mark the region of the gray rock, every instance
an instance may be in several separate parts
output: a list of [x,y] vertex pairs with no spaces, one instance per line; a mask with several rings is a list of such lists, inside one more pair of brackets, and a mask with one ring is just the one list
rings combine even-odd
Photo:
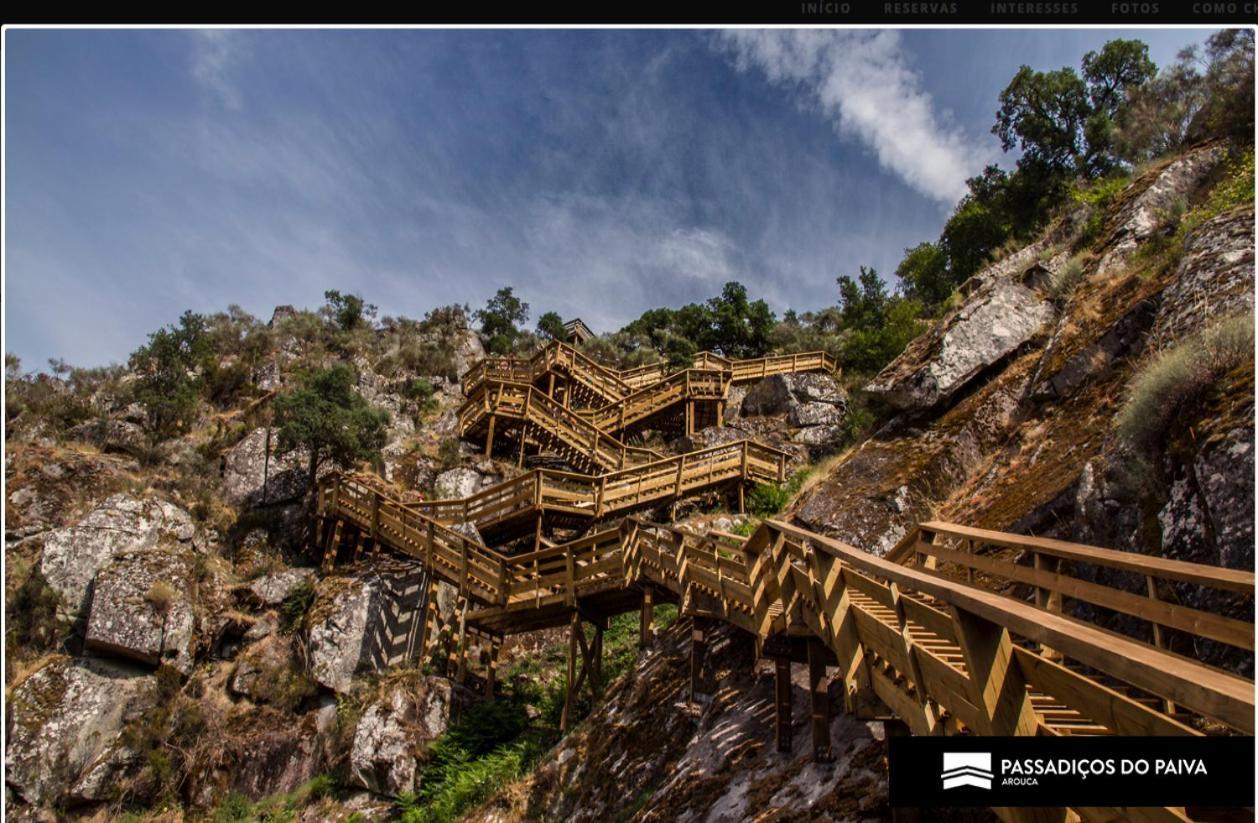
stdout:
[[247,589],[250,600],[261,607],[272,607],[280,605],[292,592],[303,585],[313,583],[317,573],[312,569],[304,568],[289,568],[265,574],[249,583]]
[[842,440],[846,434],[842,425],[816,425],[801,429],[792,436],[792,441],[804,445],[812,447],[822,447],[832,445]]
[[441,473],[437,476],[435,484],[435,492],[439,499],[457,499],[467,497],[475,493],[481,487],[482,475],[474,469],[467,467],[458,467]]
[[188,513],[169,503],[155,499],[143,499],[116,493],[73,525],[54,530],[46,536],[39,568],[45,579],[73,613],[81,610],[90,584],[98,571],[116,556],[159,545],[190,544],[196,532]]
[[74,428],[70,433],[72,438],[94,444],[106,452],[114,452],[136,456],[142,455],[146,451],[147,440],[143,427],[139,422],[111,417],[88,421]]
[[315,600],[307,619],[307,658],[310,676],[319,684],[334,691],[344,693],[350,690],[355,675],[368,656],[369,630],[381,603],[380,579],[370,576],[361,578],[335,576],[323,578],[316,586]]
[[1252,210],[1242,208],[1215,217],[1201,224],[1185,239],[1183,254],[1175,280],[1164,291],[1151,335],[1156,347],[1170,346],[1185,336],[1229,315],[1252,311],[1254,306],[1254,239]]
[[120,736],[126,721],[146,708],[154,688],[154,679],[135,669],[110,662],[88,658],[54,657],[15,687],[8,701],[9,721],[7,725],[6,784],[29,804],[45,805],[106,800],[116,788],[116,779],[133,756],[121,744]]
[[1053,305],[1020,282],[998,281],[979,290],[961,307],[914,341],[866,386],[866,391],[899,408],[927,409],[949,399],[978,375],[999,362],[1033,338],[1054,315]]
[[235,505],[244,507],[287,502],[298,499],[307,491],[309,484],[307,468],[308,458],[304,452],[298,451],[281,456],[275,453],[279,441],[273,429],[270,433],[270,453],[268,462],[268,429],[260,427],[252,431],[225,454],[223,466],[223,491],[226,498]]
[[1121,269],[1138,246],[1165,226],[1173,209],[1187,198],[1226,155],[1223,145],[1215,144],[1188,153],[1177,159],[1162,170],[1147,188],[1124,205],[1115,219],[1115,226],[1107,242],[1108,248],[1096,267],[1098,273],[1103,274]]
[[287,639],[273,634],[253,644],[241,654],[228,682],[229,691],[257,702],[267,702],[274,698],[284,682],[294,676],[294,659],[291,646]]
[[795,405],[790,411],[788,419],[791,425],[799,427],[826,426],[836,426],[843,421],[844,413],[843,406],[817,401],[810,401]]
[[315,718],[307,716],[297,723],[281,729],[269,729],[252,733],[242,742],[240,756],[232,782],[232,789],[253,801],[292,791],[308,781],[325,768],[320,737],[316,729]]
[[846,405],[846,395],[829,374],[786,374],[770,376],[754,384],[746,391],[741,404],[742,415],[758,416],[790,413],[800,403],[822,403],[836,405]]
[[394,796],[417,789],[417,755],[423,747],[444,732],[449,722],[452,691],[450,681],[440,677],[423,677],[412,692],[396,686],[381,700],[368,707],[356,728],[350,756],[350,769],[353,782],[376,793]]
[[85,636],[85,645],[91,651],[125,657],[147,665],[165,662],[184,674],[190,673],[194,662],[196,579],[194,558],[190,550],[178,551],[147,549],[118,556],[97,574]]

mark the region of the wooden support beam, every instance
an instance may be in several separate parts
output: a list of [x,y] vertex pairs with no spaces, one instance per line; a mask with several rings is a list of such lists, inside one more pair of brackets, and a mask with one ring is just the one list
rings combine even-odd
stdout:
[[706,639],[703,618],[697,617],[693,619],[690,668],[689,702],[693,704],[699,694],[703,693],[701,682],[702,670],[706,649]]
[[579,613],[574,609],[571,614],[570,619],[566,677],[565,698],[560,720],[560,733],[567,733],[574,708],[574,686],[577,676],[578,635],[581,633]]
[[325,549],[324,554],[322,567],[323,573],[330,573],[334,568],[337,555],[342,536],[342,531],[344,522],[342,518],[337,518],[328,543]]
[[792,747],[792,701],[791,662],[788,657],[775,657],[775,722],[777,751],[788,754]]
[[653,613],[654,609],[654,589],[649,585],[644,587],[640,623],[640,639],[639,644],[640,648],[646,648],[652,644],[654,639]]
[[960,609],[951,608],[956,628],[957,640],[963,654],[972,691],[970,702],[979,709],[979,733],[987,735],[1036,735],[1040,725],[1031,703],[1026,681],[1014,657],[1013,642],[1006,628]]
[[829,679],[826,674],[825,655],[826,650],[822,642],[813,636],[807,639],[807,649],[811,706],[811,725],[814,762],[825,763],[833,761],[830,733],[831,714],[829,692]]
[[484,453],[485,457],[492,457],[492,449],[495,432],[496,420],[496,415],[490,413],[488,420],[488,425]]
[[467,629],[467,622],[466,618],[469,602],[467,597],[463,596],[461,601],[458,630],[456,682],[461,684],[465,681],[466,673]]
[[491,639],[489,655],[487,663],[486,682],[486,698],[491,701],[495,698],[497,670],[497,666],[498,658],[502,642],[500,638]]

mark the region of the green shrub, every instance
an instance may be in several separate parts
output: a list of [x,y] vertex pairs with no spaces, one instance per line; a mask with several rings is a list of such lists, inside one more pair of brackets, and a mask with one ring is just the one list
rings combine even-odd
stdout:
[[772,483],[758,484],[747,497],[747,508],[754,515],[764,518],[771,517],[781,512],[798,492],[810,473],[806,469],[797,472],[784,483]]
[[1119,436],[1146,453],[1156,448],[1175,419],[1224,375],[1236,367],[1252,359],[1254,342],[1254,318],[1251,312],[1227,318],[1182,340],[1175,346],[1156,355],[1141,368],[1131,382],[1125,403],[1116,418]]
[[297,586],[286,595],[280,606],[280,619],[281,631],[287,634],[291,633],[299,626],[314,600],[315,594],[314,587],[308,580]]

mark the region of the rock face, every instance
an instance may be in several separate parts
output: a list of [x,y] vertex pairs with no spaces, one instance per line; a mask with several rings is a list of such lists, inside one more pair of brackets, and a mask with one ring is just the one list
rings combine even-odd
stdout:
[[1035,336],[1054,315],[1052,304],[1020,282],[997,281],[975,293],[961,308],[944,318],[939,324],[916,339],[865,387],[866,391],[900,409],[929,409],[949,399],[978,375],[1004,359]]
[[[818,407],[825,406],[843,408],[847,401],[846,394],[829,374],[786,374],[770,376],[748,388],[741,402],[741,414],[759,416],[781,414],[793,415],[800,406]],[[808,423],[793,423],[793,425],[816,425]]]
[[303,452],[293,452],[283,456],[276,455],[277,439],[274,431],[270,432],[270,451],[268,463],[268,429],[257,427],[225,454],[223,466],[223,489],[225,497],[236,506],[247,507],[288,502],[298,499],[306,492],[309,482],[307,467],[308,459]]
[[126,657],[148,665],[164,662],[185,674],[190,673],[194,660],[197,588],[194,558],[190,550],[179,552],[148,549],[117,556],[97,574],[84,643],[89,650]]
[[310,676],[321,685],[336,692],[349,692],[353,678],[368,655],[370,625],[381,606],[381,582],[375,577],[336,577],[325,577],[317,584],[314,605],[307,616],[308,664]]
[[25,801],[38,806],[106,800],[116,788],[115,780],[131,757],[120,745],[120,734],[127,720],[145,708],[153,690],[153,679],[137,670],[106,661],[83,658],[54,657],[14,688],[8,703],[10,721],[7,725],[6,784]]
[[269,702],[276,698],[283,699],[282,688],[287,685],[296,666],[289,639],[271,634],[253,644],[241,654],[228,682],[228,688],[232,693],[260,703]]
[[441,473],[437,475],[434,486],[436,494],[442,499],[457,499],[470,496],[480,489],[482,481],[482,477],[480,473],[470,467],[458,467]]
[[154,499],[143,499],[116,493],[74,525],[55,530],[46,535],[40,569],[45,579],[74,613],[82,609],[91,583],[97,572],[114,557],[159,545],[190,545],[196,533],[190,516],[183,510],[169,503]]
[[1118,270],[1125,265],[1132,252],[1143,242],[1149,239],[1167,223],[1173,210],[1193,192],[1226,155],[1224,146],[1216,144],[1192,151],[1176,159],[1161,170],[1145,189],[1137,194],[1122,206],[1114,221],[1115,227],[1112,231],[1105,252],[1097,266],[1098,273],[1105,274]]
[[312,584],[317,576],[315,570],[306,568],[288,568],[282,570],[265,574],[249,583],[245,590],[247,599],[253,604],[259,607],[277,607],[294,591],[304,585]]
[[450,681],[444,678],[426,677],[420,680],[413,692],[396,686],[381,700],[371,705],[364,713],[355,731],[350,758],[351,777],[355,783],[374,792],[393,796],[416,790],[417,757],[426,745],[445,731],[449,720],[452,694]]
[[1254,234],[1252,209],[1239,208],[1213,218],[1199,226],[1185,238],[1183,255],[1175,279],[1165,290],[1151,336],[1157,344],[1167,344],[1228,315],[1253,311]]

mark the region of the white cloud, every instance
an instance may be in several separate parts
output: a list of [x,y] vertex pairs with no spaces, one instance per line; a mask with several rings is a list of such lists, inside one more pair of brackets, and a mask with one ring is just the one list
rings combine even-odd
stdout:
[[240,93],[231,79],[231,70],[239,55],[239,36],[231,30],[202,30],[193,32],[194,40],[191,70],[196,80],[213,95],[228,109],[239,109],[241,102]]
[[950,206],[965,193],[965,181],[994,159],[994,150],[971,143],[961,130],[936,111],[930,95],[921,88],[920,78],[906,63],[898,31],[775,30],[734,30],[722,33],[721,42],[729,49],[739,70],[761,69],[773,83],[793,88],[832,121],[840,134],[853,136],[873,149],[881,165],[923,194]]

